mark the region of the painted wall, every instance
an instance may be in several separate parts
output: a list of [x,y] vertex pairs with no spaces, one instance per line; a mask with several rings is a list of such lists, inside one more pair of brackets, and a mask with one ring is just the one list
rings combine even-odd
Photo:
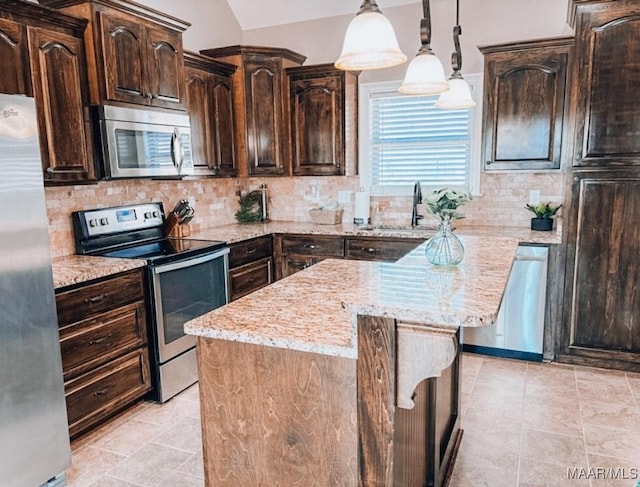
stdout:
[[230,45],[240,44],[242,40],[242,31],[235,17],[226,0],[182,0],[178,1],[170,0],[141,0],[140,3],[188,22],[192,24],[184,34],[183,39],[184,48],[196,52],[202,49]]

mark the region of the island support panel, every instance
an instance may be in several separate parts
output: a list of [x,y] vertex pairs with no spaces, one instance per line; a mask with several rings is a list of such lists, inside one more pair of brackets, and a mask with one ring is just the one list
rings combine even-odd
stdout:
[[273,347],[198,337],[197,344],[203,436],[205,479],[206,485],[219,487],[256,486],[357,486],[356,360]]
[[394,319],[365,316],[358,316],[358,379],[359,487],[426,487],[447,485],[454,463],[462,432],[459,426],[461,357],[457,350],[459,332],[434,329],[424,325],[397,323]]

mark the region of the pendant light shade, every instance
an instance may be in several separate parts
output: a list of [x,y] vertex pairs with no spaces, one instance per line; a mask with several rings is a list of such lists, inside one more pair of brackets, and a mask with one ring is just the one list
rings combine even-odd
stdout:
[[459,0],[456,0],[456,24],[453,29],[454,51],[451,58],[453,73],[448,81],[450,89],[440,95],[439,99],[435,104],[436,108],[448,110],[459,110],[473,108],[476,104],[471,95],[470,87],[461,75],[462,61],[462,56],[460,44],[460,37],[462,30],[459,21]]
[[457,77],[454,75],[448,80],[449,90],[440,94],[439,100],[435,104],[436,107],[440,109],[451,110],[459,110],[472,108],[476,106],[476,104],[472,97],[469,85],[461,76]]
[[450,89],[446,80],[443,67],[438,58],[432,53],[424,53],[418,53],[409,65],[403,83],[397,90],[403,94],[420,95],[431,95],[441,93]]
[[347,29],[341,54],[335,64],[338,69],[357,71],[379,69],[395,66],[406,62],[407,58],[399,47],[393,27],[387,18],[382,14],[374,0],[365,0],[356,16],[351,22]]
[[423,0],[423,17],[420,23],[420,36],[421,46],[416,56],[411,62],[408,68],[403,82],[398,91],[404,94],[419,95],[432,95],[444,92],[449,89],[444,73],[443,67],[440,61],[433,52],[430,45],[431,37],[430,5],[429,0]]

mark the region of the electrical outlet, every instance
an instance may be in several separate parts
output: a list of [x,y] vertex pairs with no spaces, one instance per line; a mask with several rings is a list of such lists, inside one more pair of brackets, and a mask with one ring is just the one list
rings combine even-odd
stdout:
[[534,205],[538,205],[540,202],[541,193],[540,190],[531,190],[529,193],[529,204]]

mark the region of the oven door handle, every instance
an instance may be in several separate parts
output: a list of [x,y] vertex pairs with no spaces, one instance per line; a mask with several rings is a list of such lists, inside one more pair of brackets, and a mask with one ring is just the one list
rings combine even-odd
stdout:
[[197,257],[191,259],[183,260],[167,264],[152,267],[154,274],[158,274],[188,267],[213,260],[229,254],[229,248],[228,247]]

